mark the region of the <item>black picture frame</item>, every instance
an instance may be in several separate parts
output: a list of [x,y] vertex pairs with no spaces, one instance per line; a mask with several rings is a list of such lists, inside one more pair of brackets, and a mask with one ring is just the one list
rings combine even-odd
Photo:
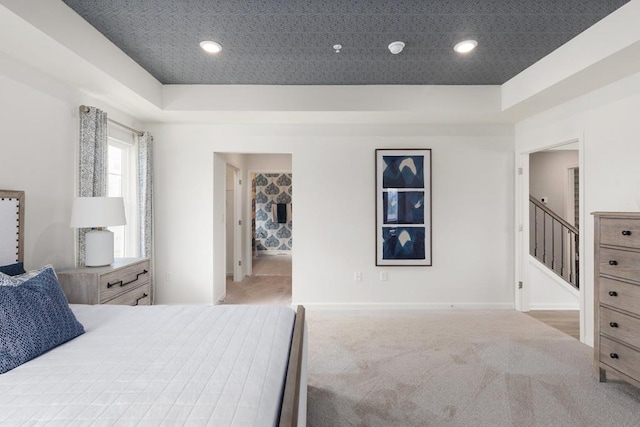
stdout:
[[376,266],[432,266],[432,149],[375,149],[376,185]]

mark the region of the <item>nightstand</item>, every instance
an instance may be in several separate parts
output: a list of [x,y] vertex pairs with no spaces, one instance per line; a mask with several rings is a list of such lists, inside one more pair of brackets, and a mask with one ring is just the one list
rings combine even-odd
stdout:
[[148,305],[150,305],[150,285],[151,281],[150,262],[148,258],[123,258],[115,260],[113,264],[103,267],[84,267],[57,272],[57,276],[69,303],[84,304]]

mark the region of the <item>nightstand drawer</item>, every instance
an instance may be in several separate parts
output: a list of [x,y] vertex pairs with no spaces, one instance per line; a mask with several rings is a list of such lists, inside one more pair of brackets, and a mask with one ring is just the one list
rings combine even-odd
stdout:
[[[69,302],[77,304],[134,304],[137,300],[139,305],[151,305],[152,279],[150,269],[150,260],[146,258],[117,258],[111,265],[100,267],[82,267],[58,272],[58,278],[61,286]],[[143,297],[146,292],[147,297]]]
[[633,378],[640,378],[640,352],[617,342],[604,337],[600,337],[600,362],[613,368]]
[[599,303],[624,310],[636,314],[640,314],[640,286],[614,280],[602,277],[599,277]]
[[629,344],[636,347],[640,348],[640,319],[603,307],[600,307],[600,332],[611,337]]
[[120,294],[149,281],[149,261],[144,261],[139,263],[131,265],[116,271],[105,274],[100,277],[100,298],[101,302],[105,302]]
[[142,285],[106,302],[105,304],[114,305],[129,305],[133,306],[140,305],[150,305],[150,288],[149,283],[145,283],[147,284]]
[[601,244],[625,247],[640,248],[640,222],[636,219],[624,219],[602,218],[600,224],[600,240]]
[[640,282],[640,253],[614,249],[602,248],[600,250],[600,262],[599,269],[600,273],[612,276]]

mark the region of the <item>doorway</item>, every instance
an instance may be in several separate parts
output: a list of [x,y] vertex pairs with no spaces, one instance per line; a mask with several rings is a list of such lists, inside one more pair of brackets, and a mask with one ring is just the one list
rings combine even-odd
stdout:
[[[239,199],[239,205],[241,227],[231,230],[232,224],[238,224],[235,220],[224,224],[216,222],[214,234],[221,233],[231,236],[232,230],[236,235],[234,248],[231,240],[214,241],[218,253],[238,253],[241,261],[240,277],[234,281],[231,275],[231,267],[238,268],[238,264],[232,266],[227,258],[216,258],[215,271],[216,283],[224,282],[224,292],[219,301],[228,304],[291,304],[293,289],[292,279],[293,255],[293,189],[292,154],[272,154],[220,153],[214,156],[214,184],[218,210],[216,216],[232,217],[231,212],[232,198]],[[232,187],[226,184],[233,181],[231,170],[226,170],[226,164],[235,168],[235,178],[243,182],[232,197]],[[266,178],[266,184],[256,186],[256,180],[262,181]],[[224,267],[229,275],[221,274]],[[256,236],[256,229],[262,233]]]
[[[576,238],[575,249],[563,243],[564,227],[553,228],[547,213],[542,214],[545,219],[541,222],[534,214],[543,210],[557,212],[560,217],[579,231],[584,225],[584,197],[583,184],[584,178],[581,174],[581,168],[583,164],[582,141],[578,139],[567,142],[520,153],[517,174],[517,214],[520,219],[517,223],[516,308],[521,311],[540,310],[554,311],[575,310],[579,313],[579,326],[581,341],[588,343],[593,327],[586,324],[585,293],[580,272],[584,270],[584,261],[580,254],[584,254],[584,239]],[[559,242],[561,249],[553,254],[552,243],[547,243],[542,249],[552,254],[556,266],[571,258],[569,251],[576,254],[572,271],[577,277],[575,284],[580,290],[561,280],[562,272],[555,272],[550,269],[545,270],[545,263],[530,255],[531,249],[540,244],[533,239],[545,233],[545,226],[547,232],[551,229],[551,242]],[[532,208],[532,203],[540,205]]]
[[239,283],[227,283],[227,297],[225,302],[229,304],[277,304],[290,305],[292,298],[292,263],[293,241],[293,177],[291,172],[249,172],[251,190],[252,270],[251,275]]

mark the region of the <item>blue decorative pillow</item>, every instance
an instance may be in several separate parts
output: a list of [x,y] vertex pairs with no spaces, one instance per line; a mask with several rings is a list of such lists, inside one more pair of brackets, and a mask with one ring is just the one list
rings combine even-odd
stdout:
[[21,285],[28,280],[34,277],[42,272],[46,269],[53,269],[52,265],[48,265],[40,269],[34,270],[13,276],[5,274],[0,272],[0,286],[17,286]]
[[69,307],[52,267],[47,267],[38,274],[17,286],[0,286],[0,375],[34,358],[59,345],[84,333],[84,328],[77,320]]
[[10,265],[0,266],[0,272],[8,275],[13,276],[22,274],[26,273],[22,262],[17,262],[19,263],[12,264]]

